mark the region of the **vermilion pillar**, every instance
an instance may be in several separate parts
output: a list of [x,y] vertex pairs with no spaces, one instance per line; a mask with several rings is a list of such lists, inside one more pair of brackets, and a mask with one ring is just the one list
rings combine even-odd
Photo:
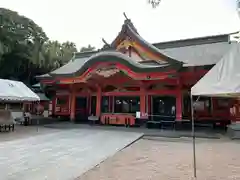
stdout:
[[97,97],[96,108],[96,116],[99,117],[100,117],[101,113],[101,97],[102,99],[101,95],[102,93],[101,92],[101,88],[99,85],[97,88],[97,94],[96,99]]
[[70,92],[70,103],[69,101],[70,105],[70,119],[72,122],[75,121],[75,117],[76,107],[76,91],[73,85]]
[[144,87],[141,87],[140,90],[140,108],[141,116],[145,116],[146,112],[146,91]]
[[183,100],[182,87],[181,81],[179,79],[178,86],[176,96],[176,121],[181,121],[182,119],[182,104]]

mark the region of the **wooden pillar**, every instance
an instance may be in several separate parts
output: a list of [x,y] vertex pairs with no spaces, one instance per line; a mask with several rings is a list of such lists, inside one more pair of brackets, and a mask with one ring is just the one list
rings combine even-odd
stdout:
[[75,120],[76,106],[76,91],[73,85],[71,86],[70,95],[70,102],[69,100],[70,108],[70,119],[73,123]]
[[140,87],[140,107],[141,117],[142,115],[145,116],[146,112],[146,91],[144,87]]
[[97,88],[97,94],[96,99],[97,97],[96,108],[96,116],[99,117],[100,117],[101,113],[101,101],[102,97],[101,88],[99,85]]
[[182,121],[182,108],[183,110],[182,106],[183,100],[182,88],[182,84],[179,78],[178,84],[176,96],[176,121]]

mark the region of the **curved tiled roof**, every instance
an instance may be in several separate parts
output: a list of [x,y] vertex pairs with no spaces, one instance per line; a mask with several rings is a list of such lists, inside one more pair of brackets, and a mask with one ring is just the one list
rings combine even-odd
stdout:
[[231,33],[201,37],[185,39],[165,42],[161,42],[154,44],[153,45],[159,49],[166,55],[174,59],[180,60],[181,61],[185,63],[184,66],[200,66],[213,65],[217,63],[230,49],[232,44],[237,42],[232,41],[231,43],[231,35],[233,35],[237,33],[235,32],[231,32]]
[[[126,19],[123,25],[121,30],[118,35],[108,48],[104,48],[100,50],[96,51],[87,52],[81,53],[76,53],[71,61],[65,65],[50,73],[39,76],[37,78],[51,78],[57,76],[64,76],[71,77],[78,76],[85,72],[89,68],[96,63],[101,62],[118,62],[126,66],[135,72],[156,72],[167,71],[170,69],[180,69],[181,67],[192,66],[199,66],[212,65],[218,62],[221,57],[230,49],[229,42],[229,34],[191,39],[174,41],[170,42],[164,42],[156,44],[152,44],[147,42],[141,37],[132,23],[130,19]],[[126,55],[116,51],[115,50],[118,43],[126,37],[129,37],[153,53],[158,54],[166,60],[166,63],[161,64],[156,61],[155,62],[151,61],[139,62],[133,57],[129,57]]]
[[163,64],[150,65],[148,64],[142,64],[119,52],[113,51],[103,51],[105,52],[100,52],[93,55],[89,57],[81,57],[79,58],[77,57],[65,65],[50,73],[49,74],[50,77],[60,76],[64,76],[71,77],[78,76],[84,73],[88,68],[92,67],[95,63],[102,62],[112,62],[116,63],[117,62],[122,64],[130,68],[132,71],[137,72],[157,72],[166,71],[169,69],[179,69],[182,67],[182,63],[179,62],[173,65],[174,64],[167,64],[169,63]]
[[170,64],[174,64],[179,63],[179,61],[165,55],[165,53],[153,45],[142,38],[137,31],[130,19],[126,19],[122,27],[122,29],[119,33],[118,35],[112,43],[111,46],[116,48],[117,44],[117,40],[122,37],[124,37],[124,33],[125,34],[129,35],[132,39],[136,41],[144,47],[148,48],[149,51],[153,53],[158,54],[164,58]]
[[184,67],[185,66],[198,66],[213,65],[215,64],[230,50],[231,46],[228,42],[216,42],[218,43],[204,44],[197,45],[191,46],[187,46],[172,48],[161,49],[164,53],[170,57],[175,58],[185,63]]

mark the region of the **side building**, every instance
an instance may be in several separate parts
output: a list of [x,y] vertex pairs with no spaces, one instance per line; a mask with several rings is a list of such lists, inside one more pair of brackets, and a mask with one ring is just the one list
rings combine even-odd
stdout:
[[[51,96],[50,107],[50,114],[54,116],[63,116],[70,117],[70,121],[78,121],[83,122],[87,120],[90,115],[97,116],[102,124],[110,124],[133,125],[140,124],[148,121],[157,122],[165,121],[169,122],[180,123],[190,120],[191,109],[190,102],[190,88],[214,66],[224,55],[231,48],[230,37],[233,34],[228,34],[159,43],[153,44],[149,43],[142,38],[133,24],[130,19],[126,19],[121,30],[113,41],[109,44],[104,40],[105,44],[103,48],[97,51],[78,53],[65,65],[54,71],[37,77],[45,88],[47,94]],[[230,108],[235,101],[230,99],[201,97],[198,102],[196,108],[196,120],[200,122],[220,123],[225,124],[229,123],[231,119]],[[140,112],[140,117],[136,119],[136,112]]]

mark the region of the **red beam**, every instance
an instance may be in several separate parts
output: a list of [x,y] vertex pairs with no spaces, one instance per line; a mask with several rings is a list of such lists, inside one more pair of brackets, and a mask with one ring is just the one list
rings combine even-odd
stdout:
[[84,92],[76,92],[76,97],[87,97],[91,94],[90,93]]
[[144,79],[148,77],[148,76],[152,79],[159,78],[163,78],[161,79],[168,77],[168,75],[176,72],[175,70],[171,70],[166,72],[162,72],[146,73],[137,73],[132,71],[131,69],[124,65],[117,62],[107,63],[101,63],[101,62],[95,64],[83,73],[81,76],[73,78],[61,78],[57,79],[59,80],[66,83],[69,82],[70,84],[72,80],[72,83],[77,82],[85,82],[89,74],[94,73],[97,68],[98,70],[99,65],[101,65],[101,67],[105,67],[111,65],[112,67],[113,63],[115,67],[123,71],[128,76],[134,79]]
[[129,91],[131,92],[103,92],[102,95],[105,96],[140,96],[140,92],[138,91],[139,92],[131,91],[133,92]]
[[178,92],[178,90],[150,90],[152,91],[147,91],[147,93],[145,94],[150,95],[160,95],[158,96],[165,95],[174,95],[175,96]]
[[[106,92],[102,93],[102,95],[107,96],[140,96],[142,93],[139,91],[130,91],[126,92]],[[147,95],[160,95],[158,96],[165,95],[173,95],[175,96],[178,92],[178,90],[151,90],[149,91],[148,91],[144,94]]]
[[101,86],[112,85],[121,85],[127,82],[129,83],[138,84],[140,83],[137,81],[135,81],[127,77],[121,76],[123,77],[118,77],[114,78],[114,77],[107,79],[99,79],[98,82],[100,81],[101,82]]
[[40,83],[45,84],[51,84],[55,83],[55,80],[41,80]]
[[122,87],[123,84],[126,83],[132,84],[134,86],[142,86],[147,87],[154,84],[163,83],[173,85],[177,85],[178,81],[177,79],[170,79],[168,78],[160,80],[155,80],[143,81],[133,80],[128,77],[124,76],[116,76],[118,77],[114,77],[106,79],[102,78],[97,80],[89,80],[88,83],[91,84],[95,84],[99,82],[101,82],[101,86],[103,87],[107,85],[112,85],[118,87]]
[[144,86],[146,87],[151,85],[160,84],[175,85],[179,84],[178,83],[178,80],[176,79],[164,78],[166,79],[158,80],[153,80],[145,81],[141,81]]
[[203,76],[209,71],[207,70],[195,70],[197,71],[192,71],[182,72],[181,71],[180,76],[184,78],[189,78]]

